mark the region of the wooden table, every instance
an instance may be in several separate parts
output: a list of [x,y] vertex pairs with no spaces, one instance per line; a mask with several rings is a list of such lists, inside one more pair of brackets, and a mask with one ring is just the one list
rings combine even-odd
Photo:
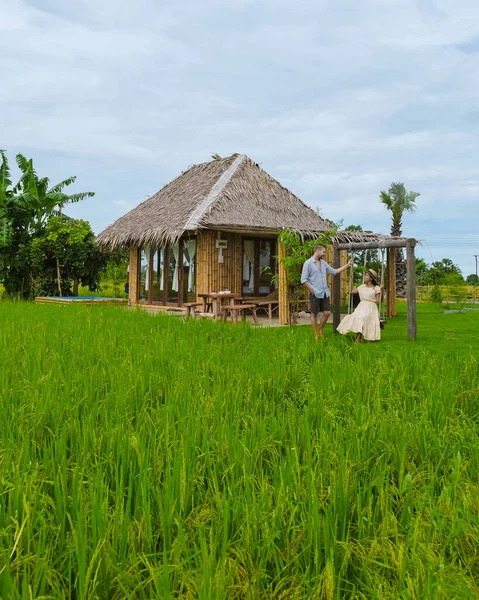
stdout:
[[229,301],[229,305],[234,305],[236,300],[240,298],[240,293],[216,293],[198,294],[198,298],[199,297],[203,299],[203,304],[204,312],[207,312],[206,307],[208,303],[212,304],[213,315],[215,319],[222,314],[222,306],[224,301]]

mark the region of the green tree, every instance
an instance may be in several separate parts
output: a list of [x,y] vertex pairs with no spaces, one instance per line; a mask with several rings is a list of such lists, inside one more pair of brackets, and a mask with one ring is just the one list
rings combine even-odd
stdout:
[[470,285],[477,285],[479,282],[479,277],[475,274],[471,274],[466,277],[466,282]]
[[[6,152],[0,150],[2,162],[0,168],[0,280],[4,284],[7,295],[28,298],[34,294],[32,267],[31,243],[35,238],[43,236],[48,219],[61,213],[65,205],[93,196],[94,192],[86,192],[68,195],[64,190],[75,181],[75,177],[68,178],[55,185],[50,185],[50,181],[47,177],[39,178],[35,170],[32,159],[28,160],[21,153],[15,157],[21,173],[20,181],[13,187]],[[57,282],[57,291],[61,294],[60,260],[58,256],[56,260]]]
[[124,285],[128,280],[129,248],[120,248],[111,251],[105,268],[101,274],[101,281],[104,282],[113,284],[113,291],[114,297],[119,297]]
[[459,267],[449,258],[444,258],[440,261],[436,261],[432,263],[429,271],[431,279],[435,284],[442,285],[460,285],[465,283]]
[[12,184],[11,175],[8,161],[5,151],[1,150],[0,153],[2,161],[0,167],[0,281],[4,284],[7,295],[24,295],[28,289],[29,281],[28,265],[24,264],[25,257],[24,248],[29,239],[29,225],[31,218],[31,214],[18,200],[18,192],[21,187],[21,179],[16,185]]
[[[72,176],[50,187],[50,181],[48,177],[39,178],[34,168],[32,159],[28,160],[21,154],[18,154],[16,158],[18,166],[22,172],[21,183],[22,192],[17,198],[17,203],[32,212],[33,217],[31,225],[34,232],[38,234],[45,225],[47,219],[52,216],[61,214],[64,206],[71,203],[75,203],[88,197],[94,196],[94,192],[85,192],[68,195],[62,190],[75,182],[76,177]],[[59,295],[61,295],[61,283],[59,259],[58,256],[56,260],[57,280],[57,284]]]
[[53,295],[57,286],[57,263],[61,266],[61,295],[78,295],[78,285],[88,286],[91,291],[98,289],[100,282],[100,274],[105,269],[109,255],[100,249],[95,240],[93,232],[88,222],[80,219],[72,219],[64,215],[50,217],[47,221],[42,235],[33,238],[30,247],[30,255],[33,275],[35,283],[35,291],[37,295]]
[[9,201],[13,195],[11,176],[7,157],[4,150],[0,150],[0,154],[2,161],[0,168],[0,249],[7,247],[11,236],[11,225],[8,216]]
[[[416,199],[420,194],[416,192],[406,190],[404,183],[392,182],[388,191],[380,191],[380,200],[392,214],[391,236],[402,237],[402,219],[405,212],[413,213],[416,209]],[[404,260],[402,249],[396,249],[396,284],[398,297],[404,297],[406,292],[406,266]]]
[[433,280],[431,275],[429,266],[424,259],[420,258],[416,258],[416,264],[415,268],[416,278],[418,284],[423,286],[432,284]]

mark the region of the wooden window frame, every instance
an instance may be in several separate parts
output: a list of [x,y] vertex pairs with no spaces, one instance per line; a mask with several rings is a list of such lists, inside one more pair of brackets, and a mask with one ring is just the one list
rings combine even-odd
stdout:
[[250,293],[243,292],[243,278],[241,279],[242,283],[241,288],[241,294],[246,297],[257,297],[266,296],[274,291],[274,285],[270,283],[270,291],[267,293],[259,293],[259,283],[260,269],[259,265],[260,261],[260,246],[262,241],[269,241],[272,245],[270,256],[270,268],[274,276],[275,256],[275,245],[277,250],[278,239],[274,237],[246,236],[242,236],[242,260],[244,260],[244,242],[248,240],[254,242],[254,252],[255,268],[254,275],[255,273],[254,282],[254,291]]

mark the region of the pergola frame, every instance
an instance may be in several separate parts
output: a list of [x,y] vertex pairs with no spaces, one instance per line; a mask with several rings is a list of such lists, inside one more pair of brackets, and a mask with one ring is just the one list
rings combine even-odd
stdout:
[[[387,316],[396,316],[396,270],[395,249],[400,248],[406,248],[407,286],[407,297],[408,339],[412,341],[416,340],[417,334],[416,305],[415,248],[417,241],[412,238],[403,238],[401,239],[385,239],[380,241],[358,242],[333,242],[333,266],[336,268],[340,267],[340,250],[346,250],[350,251],[372,249],[387,249],[387,257],[388,286],[387,291]],[[333,296],[335,300],[333,308],[333,328],[335,333],[340,322],[340,302],[338,301],[340,292],[340,280],[337,276],[333,278]]]

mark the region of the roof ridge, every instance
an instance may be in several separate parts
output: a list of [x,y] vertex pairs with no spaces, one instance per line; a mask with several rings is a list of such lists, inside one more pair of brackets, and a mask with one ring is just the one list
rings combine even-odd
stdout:
[[206,212],[217,199],[234,175],[240,166],[246,158],[246,155],[240,154],[235,160],[229,168],[224,171],[218,179],[209,192],[198,204],[190,216],[184,227],[185,230],[189,230],[198,228]]

